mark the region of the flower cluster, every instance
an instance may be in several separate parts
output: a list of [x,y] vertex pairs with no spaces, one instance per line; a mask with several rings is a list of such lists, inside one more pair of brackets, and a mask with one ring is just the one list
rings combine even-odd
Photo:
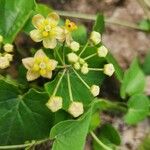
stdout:
[[13,51],[13,45],[8,43],[7,43],[3,45],[3,40],[3,36],[0,35],[0,44],[4,46],[2,47],[4,48],[0,50],[4,51],[0,53],[0,69],[5,69],[9,67],[10,65],[10,63],[13,59],[13,55],[11,54]]
[[[43,46],[46,48],[53,49],[56,47],[58,42],[62,43],[62,49],[67,45],[72,52],[66,53],[62,50],[63,58],[56,52],[63,65],[62,67],[55,59],[51,59],[46,55],[42,49],[38,50],[35,54],[34,57],[24,58],[22,61],[24,65],[27,70],[27,80],[32,81],[36,79],[41,76],[50,79],[52,76],[52,71],[56,69],[62,68],[63,70],[56,86],[46,105],[53,113],[63,108],[63,99],[60,95],[56,95],[57,92],[63,77],[66,73],[67,77],[67,80],[70,103],[67,110],[73,117],[77,117],[83,114],[84,110],[83,103],[77,100],[74,101],[70,79],[69,70],[66,66],[70,67],[81,81],[88,89],[95,98],[100,92],[100,87],[94,84],[90,86],[83,80],[78,71],[85,75],[89,73],[89,71],[101,71],[108,76],[112,76],[115,70],[113,64],[105,64],[103,68],[91,68],[87,60],[95,56],[100,57],[107,57],[108,50],[105,46],[101,44],[101,34],[95,31],[92,31],[88,41],[86,45],[82,49],[79,43],[73,40],[72,36],[72,32],[76,30],[77,28],[76,24],[68,19],[66,20],[64,25],[62,26],[59,25],[59,16],[55,13],[51,13],[45,18],[39,14],[35,15],[32,20],[33,26],[34,24],[35,29],[30,32],[31,38],[36,42],[43,42]],[[83,59],[82,55],[86,50],[88,46],[92,46],[96,47],[96,52],[84,58]],[[65,60],[67,56],[67,61]]]

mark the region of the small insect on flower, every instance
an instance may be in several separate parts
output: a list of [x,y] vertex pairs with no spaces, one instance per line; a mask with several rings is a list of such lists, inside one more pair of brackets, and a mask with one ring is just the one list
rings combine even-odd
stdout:
[[92,30],[90,37],[90,39],[93,43],[94,44],[96,45],[100,43],[101,41],[101,36],[99,32],[93,31]]
[[108,53],[108,49],[104,46],[103,45],[97,49],[97,53],[99,57],[106,57],[107,53]]
[[71,41],[70,48],[73,49],[71,50],[75,52],[79,50],[80,46],[80,44],[78,42],[74,41],[72,43]]
[[109,75],[107,76],[112,76],[115,70],[114,66],[112,65],[114,64],[108,64],[104,65],[104,74]]
[[62,108],[62,100],[63,102],[62,97],[58,96],[52,96],[46,104],[47,107],[53,112],[55,112]]
[[77,56],[78,55],[73,52],[72,52],[68,54],[67,53],[68,61],[72,63],[76,63],[78,61],[79,57]]
[[49,59],[44,52],[41,49],[39,50],[35,53],[34,57],[31,57],[22,59],[22,61],[25,67],[28,71],[27,72],[27,76],[26,76],[28,81],[31,81],[36,79],[41,76],[47,78],[49,78],[49,80],[52,76],[52,71],[56,68],[57,64],[57,61],[52,59]]
[[75,23],[70,21],[69,19],[66,19],[65,26],[63,27],[64,29],[64,41],[66,41],[66,43],[69,47],[71,43],[72,42],[73,42],[72,36],[71,33],[77,29],[77,27]]
[[9,67],[10,64],[8,58],[4,56],[0,56],[0,69],[7,69],[5,68]]
[[100,93],[100,89],[99,86],[95,85],[92,85],[90,89],[91,92],[94,97],[95,97]]
[[45,19],[42,15],[38,14],[33,17],[32,22],[32,23],[36,29],[32,30],[30,33],[30,37],[31,37],[33,41],[38,42],[39,42],[43,41],[43,45],[45,48],[49,48],[52,49],[56,47],[57,43],[57,41],[58,41],[62,42],[63,40],[63,30],[62,28],[58,26],[59,18],[59,16],[55,13],[50,13]]
[[73,117],[77,117],[81,115],[81,113],[82,115],[84,111],[83,107],[83,104],[80,102],[72,102],[69,107],[68,111]]
[[8,52],[13,52],[13,45],[8,43],[6,44],[5,44],[3,48],[4,48],[4,51],[10,53]]

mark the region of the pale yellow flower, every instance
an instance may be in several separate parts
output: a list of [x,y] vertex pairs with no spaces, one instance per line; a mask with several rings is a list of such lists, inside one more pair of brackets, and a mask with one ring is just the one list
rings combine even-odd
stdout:
[[3,48],[4,48],[4,51],[10,53],[8,52],[13,52],[13,45],[8,43],[6,44],[5,44]]
[[75,23],[70,21],[71,20],[67,19],[66,20],[64,28],[64,40],[65,40],[67,45],[70,46],[71,42],[73,42],[73,39],[71,34],[75,29],[76,31],[77,27]]
[[36,42],[40,42],[43,41],[43,45],[45,48],[49,48],[52,49],[56,47],[57,43],[57,41],[62,41],[64,36],[63,35],[63,30],[62,28],[58,26],[59,18],[59,16],[55,13],[50,13],[45,19],[42,15],[38,14],[33,17],[32,22],[33,24],[36,29],[32,30],[30,33],[31,38]]
[[115,70],[114,66],[112,65],[114,64],[109,63],[111,64],[108,64],[104,65],[104,74],[109,75],[107,76],[112,76]]
[[95,85],[92,85],[90,88],[90,90],[92,94],[94,97],[98,95],[100,91],[100,90],[99,86]]
[[0,56],[0,69],[7,69],[5,68],[9,67],[10,64],[8,59],[6,59],[8,58],[4,56]]
[[78,42],[74,41],[72,43],[71,41],[70,48],[73,49],[71,50],[75,52],[79,50],[80,46],[80,44]]
[[93,31],[92,30],[90,37],[90,39],[93,43],[94,44],[96,45],[100,43],[101,41],[101,36],[99,32]]
[[107,53],[108,53],[108,49],[104,46],[103,45],[97,49],[98,56],[101,57],[106,57]]
[[68,61],[72,63],[76,63],[77,62],[79,58],[77,54],[73,52],[72,52],[68,54],[67,53]]
[[81,115],[81,113],[82,115],[84,111],[83,107],[83,104],[80,102],[72,102],[69,107],[68,111],[73,117],[77,117]]
[[42,50],[39,50],[35,53],[34,57],[30,57],[22,59],[22,61],[25,67],[28,71],[27,72],[27,80],[30,81],[34,80],[41,76],[47,78],[49,78],[49,80],[52,76],[52,71],[56,68],[57,64],[57,61],[52,59],[49,59],[46,55]]

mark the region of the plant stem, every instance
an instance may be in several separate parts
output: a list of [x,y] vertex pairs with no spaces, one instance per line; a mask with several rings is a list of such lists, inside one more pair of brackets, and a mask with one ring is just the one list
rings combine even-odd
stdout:
[[113,150],[101,142],[99,138],[95,135],[95,133],[91,131],[90,133],[93,138],[100,146],[106,150]]
[[72,89],[71,89],[70,76],[68,71],[67,73],[67,77],[68,87],[70,100],[73,101]]
[[84,60],[87,60],[97,55],[97,53],[93,53],[95,54],[92,54],[84,58]]
[[27,147],[31,146],[32,148],[32,146],[41,144],[49,140],[50,139],[43,139],[45,140],[33,141],[31,143],[16,145],[10,145],[4,146],[0,146],[0,149],[7,149],[5,150],[12,149],[18,149]]
[[62,66],[60,65],[59,67],[59,65],[55,68],[61,69],[62,67],[62,69],[72,66],[70,65],[66,65]]
[[89,43],[88,40],[87,42],[80,53],[79,56],[83,55],[82,54],[86,49]]
[[56,53],[60,60],[63,66],[64,64],[65,66],[65,63],[62,59],[57,49],[56,48]]
[[[95,21],[96,19],[96,15],[85,14],[81,13],[72,12],[62,11],[57,11],[57,13],[61,16],[76,18],[82,19],[91,20]],[[114,24],[122,26],[129,28],[135,29],[137,30],[141,30],[139,26],[138,25],[134,23],[121,20],[115,19],[115,20],[113,19],[107,18],[106,17],[105,22],[109,24]]]
[[64,69],[61,76],[60,77],[54,90],[52,96],[56,96],[54,95],[56,94],[62,79],[66,71],[66,69]]
[[73,69],[74,72],[83,84],[89,89],[90,89],[90,87],[82,78],[77,72]]
[[65,48],[64,50],[65,42],[64,40],[62,47],[63,57],[63,61],[65,64],[65,50],[64,52]]
[[103,71],[103,68],[87,68],[91,71]]

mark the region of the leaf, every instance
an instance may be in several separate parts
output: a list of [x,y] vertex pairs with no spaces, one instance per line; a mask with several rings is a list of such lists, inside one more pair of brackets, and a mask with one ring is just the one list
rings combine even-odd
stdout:
[[142,93],[144,91],[145,85],[145,78],[144,74],[140,68],[138,64],[137,58],[136,60],[135,58],[131,65],[129,69],[125,72],[123,80],[121,87],[121,89],[120,93],[122,98],[125,98],[127,94],[128,95],[131,96],[137,93]]
[[102,34],[104,32],[105,28],[104,16],[101,14],[97,14],[97,17],[94,25],[93,28],[94,31],[99,32]]
[[124,73],[122,68],[121,68],[116,60],[111,53],[108,53],[107,57],[106,55],[106,59],[108,63],[112,63],[114,65],[115,71],[115,75],[117,79],[121,82],[122,82]]
[[30,16],[30,17],[26,23],[23,28],[23,30],[27,35],[32,29],[33,31],[34,27],[32,24],[32,17],[37,14],[42,14],[45,18],[51,11],[52,13],[52,9],[49,7],[47,5],[38,3],[37,5],[36,3],[36,8],[35,9]]
[[[114,149],[115,149],[115,147],[120,145],[121,143],[120,135],[119,134],[117,130],[110,124],[103,124],[105,125],[101,126],[99,133],[98,131],[98,136],[99,138],[102,142],[103,143],[108,146]],[[100,148],[100,144],[99,146],[96,141],[94,141],[93,146],[94,150],[104,149],[101,147]]]
[[84,145],[86,140],[86,138],[88,131],[89,125],[91,118],[92,108],[89,108],[89,109],[82,117],[77,120],[69,120],[61,122],[57,124],[51,129],[50,136],[51,139],[55,139],[53,145],[52,150],[82,150],[84,149]]
[[83,25],[79,25],[77,30],[76,30],[72,33],[73,39],[81,44],[85,44],[87,40],[87,30],[85,26]]
[[143,94],[137,94],[135,95],[134,95],[129,99],[128,104],[128,111],[124,118],[125,122],[129,124],[135,124],[144,119],[146,118],[149,113],[149,107],[150,103],[148,97],[147,97]]
[[144,62],[142,66],[142,68],[144,72],[146,75],[150,75],[150,51],[149,51],[145,58]]
[[25,0],[0,0],[0,34],[4,36],[4,42],[7,43],[12,43],[16,36],[19,31],[21,30],[28,19],[33,10],[35,6],[35,1],[33,0],[28,1],[28,2]]
[[143,20],[139,23],[139,25],[140,29],[147,32],[150,32],[150,20],[145,20],[147,19]]
[[52,124],[53,116],[45,105],[45,104],[49,98],[47,94],[45,93],[41,93],[34,90],[33,89],[26,93],[25,95],[21,96],[19,91],[16,86],[13,85],[4,81],[5,80],[0,80],[0,145],[6,145],[23,144],[25,141],[34,140],[40,139],[48,137],[49,132]]
[[150,146],[150,134],[148,134],[144,139],[143,141],[142,139],[142,143],[141,141],[140,145],[137,150],[149,150]]

